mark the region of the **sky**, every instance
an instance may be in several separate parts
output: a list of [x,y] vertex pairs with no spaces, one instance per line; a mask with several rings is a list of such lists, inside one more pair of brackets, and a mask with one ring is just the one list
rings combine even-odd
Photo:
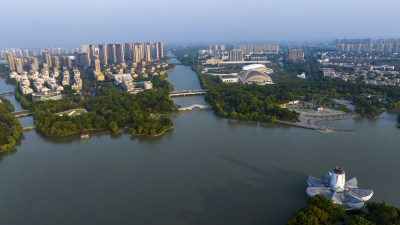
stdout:
[[111,42],[123,43],[130,42],[162,41],[166,44],[193,43],[231,43],[291,41],[310,40],[332,40],[336,38],[400,38],[400,0],[244,0],[240,1],[229,0],[117,0],[0,0],[0,48],[27,48],[72,47],[84,44],[95,44]]

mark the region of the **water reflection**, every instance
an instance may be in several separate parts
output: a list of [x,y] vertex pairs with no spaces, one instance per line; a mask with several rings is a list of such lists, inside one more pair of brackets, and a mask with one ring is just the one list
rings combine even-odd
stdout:
[[[235,166],[256,173],[262,177],[251,179],[258,185],[254,185],[235,179],[230,179],[227,181],[228,187],[216,187],[210,190],[202,188],[199,189],[203,202],[201,209],[196,211],[184,210],[181,212],[181,216],[186,223],[199,225],[222,224],[238,225],[247,224],[257,225],[265,224],[271,217],[275,218],[273,224],[284,224],[293,212],[287,209],[285,205],[280,203],[280,201],[288,202],[290,199],[294,202],[290,207],[302,207],[298,202],[307,200],[304,191],[306,187],[304,180],[305,175],[296,171],[287,170],[279,167],[273,167],[273,171],[268,171],[238,159],[224,155],[220,155],[220,157]],[[288,195],[277,196],[282,191]],[[277,183],[276,180],[280,180],[284,177],[285,181]]]

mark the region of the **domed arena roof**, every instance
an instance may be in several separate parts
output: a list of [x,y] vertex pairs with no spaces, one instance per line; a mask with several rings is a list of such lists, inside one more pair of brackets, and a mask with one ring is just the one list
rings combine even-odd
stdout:
[[239,77],[241,81],[241,83],[246,84],[254,84],[254,83],[259,85],[272,84],[273,84],[273,82],[270,76],[266,75],[267,74],[257,71],[252,70],[248,70],[246,71],[242,71],[239,75]]
[[244,70],[257,70],[261,72],[264,72],[259,70],[266,70],[266,66],[262,64],[249,64],[251,65],[247,65],[241,68]]

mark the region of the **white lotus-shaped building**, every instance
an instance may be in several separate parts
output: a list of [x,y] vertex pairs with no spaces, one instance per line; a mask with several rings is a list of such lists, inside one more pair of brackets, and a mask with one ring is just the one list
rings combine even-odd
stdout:
[[323,195],[336,203],[344,206],[347,210],[358,209],[363,208],[365,201],[367,201],[371,198],[373,194],[372,190],[363,189],[359,189],[357,179],[354,177],[346,180],[345,175],[344,168],[336,167],[333,172],[326,172],[321,179],[316,178],[312,176],[308,176],[307,181],[309,187],[305,190],[310,197],[317,195]]

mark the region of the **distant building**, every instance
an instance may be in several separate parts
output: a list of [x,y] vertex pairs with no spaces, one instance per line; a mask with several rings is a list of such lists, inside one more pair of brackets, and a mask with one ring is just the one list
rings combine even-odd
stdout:
[[90,50],[89,45],[82,45],[81,49],[81,53],[89,53],[90,55]]
[[62,99],[62,96],[60,91],[48,91],[46,92],[36,93],[32,93],[32,98],[33,102],[39,101],[54,100],[58,100]]
[[99,57],[101,64],[106,65],[108,64],[108,57],[107,48],[107,44],[102,44],[100,45],[99,46]]
[[117,64],[120,64],[125,62],[124,51],[124,45],[122,44],[116,44],[115,46],[116,52]]
[[50,69],[51,67],[52,69],[53,65],[50,53],[47,51],[43,51],[42,54],[43,59],[43,63],[46,63]]
[[93,44],[89,45],[89,57],[91,58],[96,54],[95,50],[95,46],[96,45]]
[[289,50],[288,53],[288,59],[296,62],[303,61],[304,61],[304,56],[303,49],[295,49],[293,50]]
[[111,64],[116,64],[117,62],[116,45],[114,44],[108,44],[107,53],[108,51],[108,62]]
[[133,47],[132,43],[125,43],[125,58],[128,60],[133,60]]
[[157,59],[164,58],[163,45],[163,43],[161,42],[156,42],[155,45],[155,58]]
[[17,73],[22,73],[23,71],[23,62],[22,58],[20,58],[14,57],[15,68],[16,68]]
[[28,56],[27,59],[28,63],[30,67],[30,70],[33,72],[40,70],[39,69],[38,59],[35,57]]
[[143,44],[141,43],[136,43],[134,44],[133,45],[133,62],[139,63],[137,62],[139,62],[143,59],[142,54],[143,56]]
[[80,65],[82,66],[89,67],[90,65],[90,60],[89,53],[75,53],[75,61],[76,65]]
[[59,58],[60,57],[56,56],[51,57],[53,58],[53,67],[57,69],[61,68],[60,67]]
[[242,50],[234,49],[235,50],[231,50],[230,53],[230,61],[244,61],[243,55],[243,51]]
[[260,44],[258,45],[236,45],[235,44],[234,49],[238,49],[243,51],[246,52],[262,52],[266,54],[278,54],[279,52],[279,45],[267,44]]
[[61,56],[62,65],[68,68],[72,68],[72,59],[68,56]]
[[13,54],[10,52],[6,52],[6,56],[8,64],[9,70],[11,71],[15,71],[15,67]]
[[144,46],[145,52],[145,60],[146,62],[150,62],[152,61],[151,52],[151,44],[152,43],[149,42],[145,43],[145,48]]
[[220,80],[224,83],[238,83],[239,81],[239,77],[237,76],[228,75],[224,76],[220,76]]

